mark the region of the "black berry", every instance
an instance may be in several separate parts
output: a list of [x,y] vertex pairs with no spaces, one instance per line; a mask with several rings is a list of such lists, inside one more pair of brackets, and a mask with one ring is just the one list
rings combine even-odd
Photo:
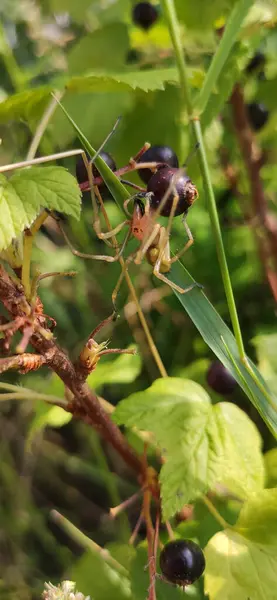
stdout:
[[[179,199],[175,211],[174,216],[186,213],[198,195],[196,188],[187,175],[183,173],[180,174],[179,169],[165,166],[158,170],[150,179],[147,186],[147,192],[152,194],[150,198],[150,205],[153,210],[156,210],[159,206],[165,195],[174,177],[174,185]],[[167,199],[160,213],[163,216],[169,216],[172,206],[173,200],[176,194],[172,192]]]
[[201,576],[205,568],[205,557],[200,547],[192,541],[179,539],[170,542],[165,545],[160,555],[160,566],[162,573],[166,580],[176,585],[184,586],[192,584],[195,581]]
[[[151,162],[164,163],[174,168],[178,168],[179,164],[178,159],[173,149],[168,146],[160,145],[152,145],[147,151],[143,153],[138,162]],[[150,169],[142,169],[138,171],[139,175],[143,182],[147,184],[151,177],[152,177],[153,173]]]
[[220,394],[226,395],[231,394],[234,390],[237,384],[235,379],[229,370],[225,368],[223,364],[219,361],[214,361],[210,366],[207,375],[207,382],[210,387],[216,392]]
[[247,105],[247,111],[249,120],[252,127],[255,131],[259,130],[265,125],[268,120],[269,116],[269,111],[265,106],[264,104],[260,103],[251,103]]
[[148,2],[140,2],[135,5],[132,14],[133,22],[144,29],[147,30],[155,23],[158,17],[158,11],[156,7]]
[[[88,176],[86,168],[81,156],[76,163],[76,176],[78,183],[83,183],[88,181]],[[110,168],[113,172],[116,170],[116,165],[111,155],[106,152],[101,151],[99,155]],[[94,177],[100,176],[99,172],[93,164],[92,170]],[[90,160],[90,155],[86,152],[87,159]]]
[[249,62],[246,67],[246,73],[250,74],[255,73],[261,70],[265,66],[266,60],[265,56],[261,51],[257,51]]

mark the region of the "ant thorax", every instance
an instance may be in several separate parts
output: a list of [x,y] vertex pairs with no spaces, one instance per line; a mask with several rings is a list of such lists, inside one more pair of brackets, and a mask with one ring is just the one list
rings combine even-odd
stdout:
[[[147,233],[153,229],[154,220],[153,216],[153,212],[145,212],[145,208],[143,202],[139,199],[135,199],[134,203],[134,207],[131,224],[131,228],[132,234],[137,240],[142,241],[147,237]],[[154,244],[155,246],[155,239]]]

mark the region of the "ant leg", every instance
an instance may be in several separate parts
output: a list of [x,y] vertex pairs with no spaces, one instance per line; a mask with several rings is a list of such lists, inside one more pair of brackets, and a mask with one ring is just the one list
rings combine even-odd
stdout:
[[64,238],[72,253],[76,256],[87,259],[96,260],[100,260],[108,262],[115,262],[119,259],[122,254],[124,250],[130,235],[130,229],[128,232],[119,251],[114,256],[102,255],[93,255],[85,253],[80,252],[74,248],[69,239],[62,226],[60,222],[57,223],[62,233]]
[[105,241],[106,240],[118,234],[126,225],[130,226],[130,222],[129,220],[125,220],[113,229],[105,233],[100,232],[97,234],[98,238]]
[[127,258],[124,264],[116,285],[112,293],[112,300],[114,311],[117,312],[116,305],[116,300],[121,286],[124,278],[128,270],[129,265],[132,261],[134,258],[136,254],[136,252],[134,252]]
[[189,248],[194,242],[194,239],[190,229],[187,224],[185,220],[183,222],[188,238],[188,240],[182,250],[179,251],[175,256],[170,259],[171,264],[175,262],[180,259],[180,258]]
[[149,248],[150,248],[158,234],[160,230],[160,225],[157,223],[158,224],[154,225],[153,229],[146,242],[143,247],[142,244],[136,253],[135,264],[140,264],[144,256]]
[[[195,282],[185,288],[182,288],[173,282],[172,282],[163,274],[160,271],[162,259],[166,262],[168,261],[170,264],[170,250],[169,241],[167,240],[165,248],[160,252],[157,260],[154,266],[153,273],[156,277],[168,285],[173,289],[181,294],[187,293],[193,289],[193,288],[198,287],[202,288],[203,286]],[[163,245],[163,238],[162,243]]]

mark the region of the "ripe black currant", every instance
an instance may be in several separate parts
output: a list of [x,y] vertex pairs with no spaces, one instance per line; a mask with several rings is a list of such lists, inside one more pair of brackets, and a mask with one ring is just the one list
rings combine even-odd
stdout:
[[249,62],[246,67],[246,73],[250,74],[255,73],[262,70],[263,67],[265,66],[266,60],[264,53],[260,51],[257,51]]
[[256,131],[260,130],[266,123],[268,121],[269,115],[269,111],[264,104],[260,103],[256,103],[254,102],[247,105],[248,118],[253,129]]
[[192,584],[195,581],[201,576],[205,568],[205,558],[201,549],[197,544],[190,540],[184,540],[180,539],[169,542],[165,545],[160,555],[160,566],[162,573],[166,580],[176,585],[184,586]]
[[[147,186],[147,192],[152,194],[150,198],[150,205],[153,210],[156,210],[159,206],[165,195],[174,177],[174,185],[178,195],[179,199],[174,216],[186,213],[194,201],[199,196],[196,188],[187,175],[183,173],[179,174],[179,169],[166,166],[162,166],[150,179]],[[163,216],[169,216],[171,210],[174,197],[174,192],[172,192],[167,199],[160,213]]]
[[231,373],[219,360],[212,362],[207,373],[207,383],[213,390],[219,394],[227,395],[232,393],[236,387],[237,383],[235,379]]
[[[162,145],[153,145],[147,150],[143,153],[138,162],[152,162],[163,163],[174,168],[178,168],[179,164],[178,159],[175,153],[171,147]],[[142,169],[138,171],[139,175],[143,182],[147,184],[151,177],[152,177],[153,173],[150,169]]]
[[[77,160],[76,167],[76,176],[78,183],[83,183],[88,181],[88,176],[86,168],[82,156]],[[116,165],[111,155],[106,152],[102,151],[98,154],[110,168],[114,172],[116,169]],[[94,177],[100,176],[99,172],[93,164],[92,170]],[[86,152],[87,159],[90,160],[90,155]]]
[[146,1],[140,2],[135,5],[132,12],[132,18],[134,23],[143,29],[147,30],[155,23],[158,18],[158,12],[157,7]]

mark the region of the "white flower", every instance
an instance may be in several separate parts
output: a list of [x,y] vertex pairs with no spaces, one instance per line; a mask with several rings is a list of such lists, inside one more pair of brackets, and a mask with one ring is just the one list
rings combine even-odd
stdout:
[[75,591],[75,583],[71,581],[64,581],[57,587],[50,583],[45,583],[45,589],[42,595],[43,600],[90,600],[89,596],[85,597],[82,593]]

